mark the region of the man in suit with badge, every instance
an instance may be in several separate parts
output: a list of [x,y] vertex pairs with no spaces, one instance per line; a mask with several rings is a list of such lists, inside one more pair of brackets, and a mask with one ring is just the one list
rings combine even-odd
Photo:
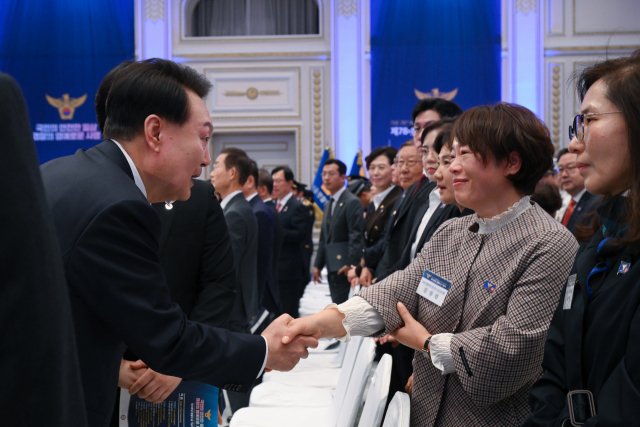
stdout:
[[350,288],[347,276],[347,272],[350,266],[359,263],[362,253],[363,245],[362,234],[364,226],[362,207],[359,199],[345,188],[346,172],[346,165],[338,159],[328,159],[324,164],[322,173],[323,185],[331,194],[331,198],[325,205],[317,255],[313,271],[313,281],[319,284],[322,269],[326,264],[332,301],[338,304],[347,300]]
[[121,359],[125,348],[129,347],[152,369],[163,374],[208,383],[224,389],[245,392],[265,368],[287,370],[308,354],[304,346],[317,345],[312,338],[303,338],[294,347],[282,346],[282,337],[290,318],[283,315],[259,337],[234,333],[188,320],[178,305],[172,302],[158,253],[160,219],[150,203],[189,199],[193,181],[211,161],[207,147],[213,127],[204,100],[212,85],[194,70],[169,61],[156,58],[132,64],[121,70],[114,79],[106,104],[105,141],[88,150],[79,150],[73,155],[52,160],[40,167],[66,275],[77,344],[84,400],[89,426],[107,426],[112,412]]
[[598,197],[594,196],[586,190],[583,177],[580,174],[576,164],[577,155],[564,148],[559,151],[557,158],[558,175],[560,182],[561,189],[567,192],[572,197],[566,209],[562,215],[562,223],[571,233],[575,234],[577,226],[584,225],[588,222],[588,215],[594,211],[599,199]]
[[281,303],[284,312],[296,318],[298,317],[299,303],[301,295],[300,290],[306,283],[302,279],[305,275],[304,271],[303,248],[306,236],[305,229],[308,212],[304,205],[293,196],[292,189],[294,177],[291,169],[285,166],[280,166],[273,169],[272,173],[273,185],[273,194],[276,198],[275,205],[281,221],[283,230],[283,240],[278,268],[278,278]]
[[229,321],[229,331],[249,333],[250,327],[257,319],[259,308],[259,297],[257,267],[258,245],[258,224],[250,204],[245,198],[242,189],[251,173],[251,161],[243,150],[232,147],[223,150],[216,160],[211,175],[212,182],[221,196],[221,205],[229,231],[234,258],[234,266],[236,270],[237,286],[236,297]]

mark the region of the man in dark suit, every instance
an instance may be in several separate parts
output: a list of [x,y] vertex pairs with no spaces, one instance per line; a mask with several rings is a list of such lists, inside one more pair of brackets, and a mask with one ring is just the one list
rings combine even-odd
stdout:
[[258,248],[257,267],[259,299],[261,309],[265,309],[269,312],[267,317],[262,322],[263,325],[268,325],[275,317],[281,313],[278,290],[273,278],[272,272],[273,262],[273,254],[275,247],[275,219],[277,213],[272,212],[271,208],[265,204],[259,196],[257,190],[259,179],[259,170],[255,161],[251,160],[251,173],[243,187],[243,193],[246,199],[250,204],[256,218],[258,226]]
[[594,196],[586,190],[583,179],[576,165],[576,155],[565,148],[560,150],[557,157],[558,173],[561,189],[567,192],[571,197],[569,204],[564,212],[562,216],[562,223],[570,232],[575,234],[577,226],[586,225],[589,221],[589,216],[595,209],[598,203],[598,197]]
[[207,145],[212,129],[210,117],[203,100],[212,85],[192,69],[162,59],[153,59],[129,65],[115,76],[106,104],[105,137],[112,138],[87,151],[79,150],[75,155],[53,160],[42,166],[42,174],[66,274],[77,341],[82,387],[89,425],[108,426],[115,398],[120,361],[125,348],[129,347],[152,369],[163,374],[209,383],[225,389],[246,391],[264,368],[289,369],[306,353],[305,344],[316,345],[311,339],[301,339],[295,347],[283,346],[280,341],[289,318],[282,317],[263,333],[263,337],[236,334],[187,320],[179,306],[171,301],[158,254],[160,219],[150,203],[172,200],[187,200],[191,194],[192,178],[201,174],[202,166],[210,163]]
[[10,76],[0,73],[0,182],[0,191],[11,204],[0,212],[2,283],[0,287],[0,322],[3,326],[0,344],[0,361],[2,424],[8,426],[26,425],[87,426],[74,330],[64,272],[54,226],[46,200],[31,131],[26,105],[18,84]]
[[364,224],[362,205],[358,197],[347,190],[345,186],[346,172],[346,165],[338,159],[329,159],[324,163],[322,173],[323,185],[331,194],[331,198],[325,205],[317,255],[313,271],[313,281],[319,284],[322,267],[327,266],[329,283],[332,301],[337,304],[347,301],[350,287],[346,275],[350,266],[359,263],[363,247],[362,235]]
[[245,198],[242,189],[251,173],[251,162],[244,151],[233,147],[223,150],[216,160],[211,175],[212,182],[222,198],[221,203],[231,240],[237,281],[236,297],[229,321],[229,327],[231,331],[249,333],[251,325],[256,321],[259,309],[259,298],[257,265],[258,251],[258,224],[250,204]]
[[[300,200],[304,207],[306,212],[305,217],[306,221],[304,230],[305,234],[305,239],[303,245],[303,261],[304,265],[300,293],[300,297],[304,292],[304,290],[309,281],[311,272],[310,267],[310,263],[313,252],[313,229],[315,222],[315,209],[313,203],[303,197]],[[305,190],[303,190],[303,196]]]
[[274,223],[274,244],[272,252],[272,271],[273,283],[277,290],[278,298],[278,302],[280,309],[280,313],[284,312],[282,308],[282,300],[280,296],[280,291],[278,267],[284,237],[282,223],[279,215],[275,207],[275,202],[270,198],[273,191],[273,181],[271,175],[265,169],[259,169],[259,175],[257,190],[259,196],[263,201],[267,207],[271,210]]
[[292,170],[285,166],[280,166],[273,169],[272,173],[273,185],[273,193],[276,197],[275,205],[280,217],[283,229],[283,242],[279,259],[278,272],[279,290],[283,311],[294,317],[298,317],[300,290],[303,285],[302,280],[304,274],[303,247],[306,235],[305,230],[307,211],[303,204],[292,195],[292,188],[294,176]]

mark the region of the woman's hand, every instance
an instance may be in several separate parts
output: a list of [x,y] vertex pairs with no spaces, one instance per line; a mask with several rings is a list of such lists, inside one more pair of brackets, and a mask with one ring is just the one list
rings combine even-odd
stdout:
[[345,315],[335,308],[330,308],[321,311],[314,315],[291,320],[288,324],[288,327],[282,338],[282,344],[287,344],[293,341],[297,335],[306,336],[311,336],[317,339],[324,338],[330,338],[343,337],[347,333],[342,323]]
[[413,373],[408,380],[408,381],[405,387],[405,391],[411,396],[412,395],[413,383],[414,375],[413,377]]
[[390,333],[390,335],[406,346],[418,351],[422,350],[425,342],[431,335],[426,329],[426,328],[413,318],[404,305],[400,301],[397,304],[397,309],[405,324],[405,326]]
[[370,269],[366,267],[363,267],[360,277],[360,284],[365,287],[367,287],[371,286],[373,277]]

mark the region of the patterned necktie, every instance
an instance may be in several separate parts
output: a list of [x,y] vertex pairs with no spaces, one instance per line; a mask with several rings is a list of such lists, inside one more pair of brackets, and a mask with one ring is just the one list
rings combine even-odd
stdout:
[[574,199],[572,198],[565,212],[563,217],[562,224],[566,227],[575,208],[576,203]]
[[281,207],[281,203],[279,202],[278,201],[276,208],[277,212],[280,212]]

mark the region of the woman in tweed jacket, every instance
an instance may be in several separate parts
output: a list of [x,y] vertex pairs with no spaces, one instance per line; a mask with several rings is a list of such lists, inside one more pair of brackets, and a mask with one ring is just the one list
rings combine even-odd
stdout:
[[[402,343],[415,349],[411,426],[511,426],[519,424],[528,413],[527,396],[530,386],[540,376],[544,341],[552,313],[578,247],[572,234],[535,204],[530,204],[529,195],[552,162],[553,148],[547,129],[533,113],[519,105],[499,104],[473,108],[461,115],[454,128],[454,158],[451,165],[455,195],[459,203],[476,211],[475,215],[449,220],[439,228],[412,264],[339,306],[332,304],[316,315],[292,321],[283,342],[287,342],[298,334],[349,339],[350,335],[393,335]],[[423,290],[424,281],[434,274],[450,283],[449,292],[437,299]]]

